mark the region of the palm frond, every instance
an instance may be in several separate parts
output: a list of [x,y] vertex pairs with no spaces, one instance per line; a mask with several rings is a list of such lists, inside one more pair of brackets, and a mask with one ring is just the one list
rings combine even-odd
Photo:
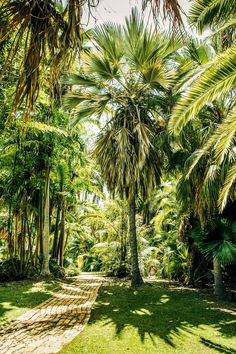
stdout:
[[38,122],[30,120],[30,121],[19,123],[19,126],[22,126],[22,128],[27,129],[31,129],[35,131],[39,131],[45,133],[53,133],[58,135],[67,136],[67,132],[65,130],[40,122]]
[[219,258],[222,264],[226,265],[235,263],[236,259],[236,244],[229,240],[217,240],[213,241],[210,241],[200,242],[199,247],[202,252],[207,259],[211,259],[215,257]]
[[103,56],[100,54],[96,54],[94,53],[90,55],[89,66],[86,71],[90,74],[95,74],[98,79],[105,80],[112,80],[116,78],[119,78],[120,75],[118,70],[119,66],[116,64],[112,63],[109,59],[109,57]]
[[228,19],[231,15],[235,14],[236,4],[236,0],[195,0],[192,4],[189,12],[190,16],[190,22],[197,25],[199,31],[202,32],[205,27],[211,26],[216,23],[216,24],[225,22],[225,19]]
[[219,201],[218,203],[219,207],[220,210],[223,211],[227,203],[231,189],[234,184],[236,180],[236,164],[234,163],[227,173],[222,189],[220,190]]
[[210,103],[214,100],[219,98],[233,89],[236,83],[236,44],[215,58],[211,64],[189,88],[179,101],[174,109],[172,116],[169,123],[169,131],[174,134],[178,135],[184,126],[188,123],[190,119],[194,118],[206,104]]
[[91,97],[92,96],[88,93],[79,93],[75,91],[74,92],[72,91],[64,96],[63,100],[63,104],[65,108],[73,109],[74,108],[81,104],[81,103],[90,101]]
[[152,62],[148,61],[142,68],[143,78],[144,83],[148,83],[152,88],[161,88],[159,87],[167,88],[170,83],[170,81],[164,70],[164,65],[159,62]]
[[231,29],[235,29],[236,27],[236,20],[235,18],[231,18],[233,19],[228,20],[225,24],[213,32],[211,36],[213,37],[214,36],[227,30]]
[[121,26],[113,23],[105,23],[104,25],[95,27],[92,32],[92,37],[96,42],[96,46],[98,46],[99,50],[104,52],[110,60],[114,63],[118,63],[122,57],[124,52],[124,49],[122,41],[122,37],[123,33],[122,28]]
[[163,13],[164,20],[168,18],[174,29],[178,27],[182,28],[183,26],[182,11],[180,4],[178,0],[161,0],[163,1],[157,0],[142,0],[142,6],[144,10],[148,5],[150,2],[153,15],[157,22],[160,16],[160,13]]
[[55,0],[50,1],[36,0],[29,1],[27,0],[17,1],[8,0],[0,2],[0,16],[6,20],[6,25],[4,29],[1,29],[0,37],[0,41],[5,39],[13,35],[14,39],[3,68],[3,72],[9,68],[14,59],[19,48],[23,47],[23,53],[21,57],[20,72],[15,94],[14,99],[14,106],[15,110],[24,102],[26,106],[28,114],[34,105],[38,97],[40,82],[47,63],[50,61],[50,73],[52,85],[52,91],[61,73],[61,62],[65,65],[69,65],[74,55],[81,46],[81,34],[80,25],[83,7],[92,6],[94,2],[77,0],[68,0],[63,8],[62,3]]
[[213,151],[213,156],[217,165],[220,166],[223,162],[225,158],[228,153],[230,148],[234,142],[236,131],[236,119],[235,121],[236,113],[236,109],[232,109],[229,113],[225,120],[221,123],[213,134],[208,140],[206,144],[201,148],[203,149],[198,150],[194,153],[196,157],[193,162],[190,166],[187,176],[188,178],[201,159],[208,154],[210,150]]
[[91,79],[91,77],[87,77],[82,75],[78,73],[73,73],[68,76],[70,77],[66,77],[63,79],[63,83],[69,85],[81,86],[84,87],[99,88],[99,87],[96,81]]

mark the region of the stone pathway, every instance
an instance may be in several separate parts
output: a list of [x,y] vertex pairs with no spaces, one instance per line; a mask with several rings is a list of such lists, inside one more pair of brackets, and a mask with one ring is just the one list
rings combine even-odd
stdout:
[[91,309],[96,299],[99,288],[104,280],[102,277],[88,274],[81,274],[75,282],[69,285],[65,284],[60,291],[46,301],[21,316],[15,321],[8,326],[4,327],[0,332],[0,354],[47,354],[56,353],[61,349],[63,345],[69,342],[82,331],[90,316]]

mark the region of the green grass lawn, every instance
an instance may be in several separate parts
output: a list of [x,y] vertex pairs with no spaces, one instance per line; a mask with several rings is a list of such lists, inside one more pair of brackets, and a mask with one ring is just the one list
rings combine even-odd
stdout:
[[216,302],[208,295],[192,290],[156,285],[143,287],[136,290],[117,285],[104,287],[100,290],[96,305],[92,313],[89,323],[81,334],[62,349],[61,354],[127,354],[163,354],[176,353],[183,354],[236,353],[236,310],[231,303]]
[[15,319],[22,314],[32,308],[36,306],[50,297],[60,288],[61,282],[57,280],[52,280],[29,280],[14,282],[6,283],[0,285],[0,326],[5,324]]

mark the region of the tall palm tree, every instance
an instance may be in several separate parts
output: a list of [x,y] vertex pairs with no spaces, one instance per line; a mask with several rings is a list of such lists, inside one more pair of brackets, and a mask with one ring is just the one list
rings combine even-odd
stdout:
[[[99,5],[100,0],[67,0],[63,1],[59,0],[0,0],[0,15],[1,21],[0,38],[0,42],[4,41],[8,38],[12,38],[9,52],[5,59],[2,72],[5,72],[13,62],[16,57],[21,57],[21,68],[14,98],[14,108],[17,109],[23,102],[26,106],[25,113],[28,114],[36,102],[41,84],[41,80],[44,75],[46,66],[50,63],[50,80],[46,80],[50,87],[52,95],[58,96],[60,93],[58,80],[62,71],[71,61],[75,56],[77,51],[80,47],[83,35],[81,28],[81,18],[85,9],[90,17],[93,9]],[[181,15],[181,9],[178,0],[163,0],[162,2],[155,0],[142,0],[143,10],[150,3],[155,18],[157,18],[162,7],[163,14],[164,18],[169,18],[174,26],[181,27],[183,23]]]
[[101,116],[106,112],[108,120],[101,132],[96,143],[95,153],[109,190],[128,200],[129,204],[129,225],[132,266],[132,285],[142,284],[142,278],[139,270],[135,216],[136,212],[135,201],[139,192],[145,199],[148,194],[160,182],[161,150],[157,148],[158,136],[164,128],[159,125],[158,114],[158,103],[160,96],[170,85],[173,75],[171,68],[166,65],[173,52],[181,46],[181,41],[159,34],[155,35],[152,31],[146,28],[137,11],[133,10],[130,18],[126,20],[126,25],[122,27],[114,24],[106,24],[93,30],[94,49],[84,56],[79,75],[75,74],[70,77],[69,83],[77,86],[77,90],[71,92],[66,99],[66,105],[76,108],[79,119],[91,115]]
[[[235,174],[236,168],[234,163],[235,155],[234,149],[236,128],[235,123],[235,98],[236,76],[236,56],[235,31],[236,27],[235,16],[236,1],[231,1],[217,0],[213,1],[203,0],[195,0],[190,11],[190,19],[193,24],[196,24],[200,32],[207,27],[217,30],[217,35],[220,34],[221,38],[230,38],[226,45],[222,45],[223,50],[210,62],[206,64],[204,69],[200,75],[190,84],[175,107],[169,123],[169,130],[176,135],[182,133],[184,128],[190,120],[196,119],[203,108],[207,106],[211,109],[216,103],[225,102],[225,106],[223,119],[219,123],[215,131],[201,149],[196,152],[196,157],[190,169],[190,173],[202,158],[210,155],[214,150],[214,163],[216,167],[221,168],[225,181],[219,197],[219,207],[222,212],[226,204],[229,196],[235,184]],[[228,42],[231,45],[227,48]]]

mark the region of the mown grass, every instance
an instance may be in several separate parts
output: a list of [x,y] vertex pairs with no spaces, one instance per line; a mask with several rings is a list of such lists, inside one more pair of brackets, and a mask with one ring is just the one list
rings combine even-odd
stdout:
[[13,282],[6,283],[0,285],[0,326],[4,325],[9,322],[16,319],[19,316],[25,312],[41,303],[53,295],[57,291],[60,289],[61,283],[60,281],[51,279],[45,280],[29,280]]
[[236,353],[236,310],[231,303],[216,302],[212,298],[197,291],[172,287],[164,287],[159,285],[145,286],[139,289],[131,289],[126,286],[104,286],[100,291],[95,308],[92,313],[89,323],[81,334],[77,336],[74,340],[63,348],[60,354],[71,354],[75,353],[86,354],[161,354],[177,353],[181,354]]

